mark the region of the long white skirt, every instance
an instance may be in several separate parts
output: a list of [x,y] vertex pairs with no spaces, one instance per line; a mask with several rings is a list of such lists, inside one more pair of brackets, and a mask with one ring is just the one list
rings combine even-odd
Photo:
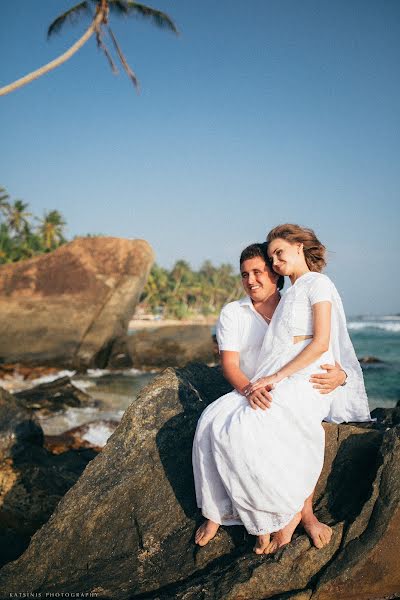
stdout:
[[[310,373],[322,372],[318,366],[326,362],[332,362],[332,357],[326,354],[315,363],[277,384],[272,393],[273,399],[271,408],[264,410],[251,408],[246,398],[236,391],[224,395],[208,406],[201,416],[196,431],[193,447],[193,464],[197,504],[206,518],[223,525],[242,524],[251,535],[258,535],[275,532],[285,526],[303,507],[304,502],[314,489],[322,469],[324,458],[325,438],[322,421],[329,413],[332,394],[322,395],[309,382]],[[293,356],[299,353],[309,341],[293,346]]]

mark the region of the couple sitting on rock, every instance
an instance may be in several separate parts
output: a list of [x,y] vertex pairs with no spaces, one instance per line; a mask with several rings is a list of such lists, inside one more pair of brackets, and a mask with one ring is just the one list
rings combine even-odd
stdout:
[[[193,446],[193,464],[197,503],[206,520],[196,532],[195,542],[203,547],[214,537],[220,525],[242,524],[257,539],[254,550],[257,554],[269,554],[290,541],[300,521],[316,547],[321,548],[329,543],[333,531],[314,516],[312,505],[313,493],[323,466],[325,442],[322,420],[337,422],[371,421],[361,369],[348,334],[342,303],[335,286],[321,271],[325,264],[325,249],[312,230],[288,223],[274,228],[268,235],[266,243],[249,245],[240,256],[240,269],[246,298],[227,304],[222,311],[216,328],[224,375],[235,389],[209,405],[199,420]],[[280,297],[285,275],[290,278],[292,286]]]

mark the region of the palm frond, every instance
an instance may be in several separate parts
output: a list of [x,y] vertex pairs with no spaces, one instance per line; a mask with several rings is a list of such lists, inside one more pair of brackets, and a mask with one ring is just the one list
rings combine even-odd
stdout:
[[116,13],[121,15],[122,14],[127,14],[128,12],[127,2],[124,0],[111,0],[111,2],[109,2],[109,6],[110,12]]
[[101,32],[97,30],[96,35],[96,39],[98,47],[103,51],[105,55],[114,74],[118,74],[118,69],[111,55],[103,41]]
[[139,86],[139,82],[135,74],[129,65],[121,49],[118,44],[116,39],[110,27],[108,27],[109,33],[122,64],[126,72],[132,81],[137,90]]
[[163,12],[132,0],[109,0],[110,11],[116,5],[124,5],[124,8],[118,12],[130,15],[134,14],[150,20],[158,27],[170,30],[177,34],[180,34],[175,24],[167,14]]
[[85,12],[91,14],[91,12],[87,0],[85,0],[72,7],[64,13],[58,16],[50,25],[48,29],[47,36],[48,38],[52,35],[59,32],[63,26],[67,21],[74,22],[80,15],[80,14]]

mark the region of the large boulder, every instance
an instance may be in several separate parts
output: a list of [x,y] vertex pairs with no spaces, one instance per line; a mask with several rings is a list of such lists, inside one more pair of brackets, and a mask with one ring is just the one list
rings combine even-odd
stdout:
[[[49,521],[34,535],[28,548],[18,560],[5,566],[0,572],[0,590],[3,595],[22,590],[41,593],[72,592],[76,591],[96,593],[98,598],[147,598],[167,600],[250,600],[291,597],[303,600],[319,594],[318,600],[323,600],[324,587],[338,583],[336,599],[347,600],[358,586],[356,565],[369,562],[361,556],[361,549],[366,542],[369,557],[376,558],[380,552],[380,535],[385,534],[385,558],[392,572],[391,576],[379,563],[371,600],[392,594],[397,585],[393,564],[399,552],[399,540],[393,533],[399,511],[398,447],[395,428],[383,431],[372,426],[324,424],[327,439],[324,468],[316,491],[316,513],[334,528],[333,541],[321,551],[314,548],[300,529],[292,542],[272,557],[259,557],[251,552],[253,541],[241,527],[221,528],[214,540],[202,549],[194,546],[193,535],[201,517],[195,501],[191,461],[191,447],[197,420],[207,404],[229,390],[218,368],[191,365],[181,370],[168,369],[151,382],[126,411],[120,424],[101,453],[91,461],[78,481],[63,497]],[[344,561],[339,557],[354,546],[354,578],[343,575]],[[333,571],[338,557],[337,571]]]
[[107,237],[78,238],[48,254],[41,255],[32,259],[0,266],[0,362],[18,362],[33,364],[48,364],[81,368],[106,365],[115,340],[124,335],[148,275],[153,259],[152,249],[145,240],[131,240]]
[[207,325],[196,324],[188,325],[169,325],[146,329],[134,332],[126,338],[126,348],[133,366],[138,368],[182,367],[191,362],[202,362],[209,363],[215,360],[214,348],[211,327]]
[[60,456],[55,456],[43,447],[44,438],[41,427],[32,415],[32,411],[25,407],[24,402],[0,388],[0,565],[16,558],[25,550],[33,533],[49,519],[60,499],[77,480],[88,463],[97,453],[93,450],[69,451]]

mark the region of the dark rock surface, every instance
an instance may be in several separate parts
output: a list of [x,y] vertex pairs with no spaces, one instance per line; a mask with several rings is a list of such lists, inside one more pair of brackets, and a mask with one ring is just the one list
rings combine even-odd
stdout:
[[88,463],[96,454],[93,450],[67,452],[61,457],[56,457],[43,448],[43,431],[32,415],[32,411],[26,408],[21,401],[0,388],[0,564],[13,560],[25,550],[33,533],[48,520],[60,499],[77,480]]
[[379,364],[385,362],[380,359],[374,356],[368,355],[367,356],[359,358],[359,362],[362,364]]
[[147,278],[153,259],[152,248],[143,240],[130,240],[107,237],[80,238],[62,246],[53,252],[24,261],[0,266],[0,362],[7,363],[19,362],[34,365],[69,366],[80,369],[94,366],[105,367],[115,341],[126,333],[128,324]]
[[377,419],[377,423],[382,426],[391,427],[396,425],[400,425],[400,405],[392,408],[382,408],[380,407],[375,409],[371,412],[371,416]]
[[[230,389],[217,369],[197,364],[178,370],[168,369],[150,383],[126,411],[120,424],[101,453],[90,463],[74,487],[65,494],[49,521],[34,535],[28,548],[18,560],[5,566],[0,572],[0,589],[2,594],[24,590],[35,592],[97,592],[97,598],[181,600],[263,600],[267,598],[329,599],[348,600],[358,588],[364,595],[363,578],[375,571],[375,582],[368,600],[377,600],[400,590],[395,562],[399,554],[398,522],[400,486],[397,427],[385,432],[372,426],[324,424],[326,435],[325,463],[315,496],[316,514],[335,529],[332,543],[318,551],[299,528],[292,543],[272,557],[257,557],[251,550],[254,540],[240,527],[221,528],[214,540],[204,548],[195,547],[193,540],[196,525],[202,520],[195,502],[191,461],[191,446],[197,420],[206,405]],[[380,562],[381,554],[388,565],[386,570]],[[353,573],[347,578],[347,564]],[[368,560],[361,555],[364,546]]]
[[19,399],[24,406],[41,413],[54,413],[54,411],[63,410],[67,407],[94,406],[96,402],[87,394],[74,385],[69,376],[57,378],[53,381],[40,384],[32,388],[15,393],[14,397]]

